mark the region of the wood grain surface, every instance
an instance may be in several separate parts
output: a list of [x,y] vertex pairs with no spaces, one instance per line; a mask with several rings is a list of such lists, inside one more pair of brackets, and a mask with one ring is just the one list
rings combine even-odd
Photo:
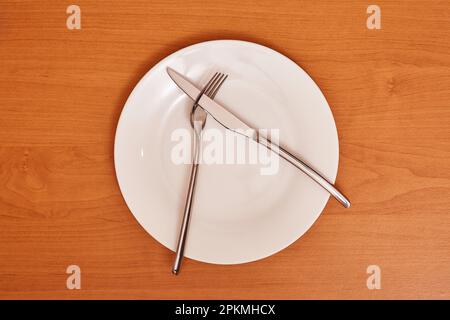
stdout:
[[[427,298],[450,299],[450,3],[446,1],[375,1],[381,8],[381,30],[368,30],[366,24],[368,2],[364,1],[153,1],[116,1],[76,0],[81,9],[81,30],[67,30],[66,25],[66,7],[73,3],[62,1],[22,1],[0,0],[0,298],[56,298],[69,299],[92,298],[284,298],[291,299],[314,298]],[[252,41],[268,46],[290,57],[309,73],[322,89],[333,111],[340,138],[340,161],[337,183],[354,204],[348,211],[330,200],[321,217],[302,238],[278,254],[257,262],[234,266],[219,266],[186,260],[182,274],[176,278],[169,272],[174,254],[162,246],[141,228],[125,204],[116,181],[113,160],[114,133],[121,110],[134,85],[152,66],[167,55],[190,44],[213,39],[238,39]],[[66,290],[66,269],[71,263],[81,267],[82,290]],[[382,289],[370,291],[366,285],[368,265],[379,265],[382,273]]]

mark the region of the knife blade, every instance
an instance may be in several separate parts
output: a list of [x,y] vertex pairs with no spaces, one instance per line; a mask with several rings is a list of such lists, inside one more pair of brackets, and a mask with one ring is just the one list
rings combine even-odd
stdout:
[[[211,116],[218,122],[226,128],[228,129],[244,135],[253,140],[256,140],[256,131],[229,111],[216,103],[206,95],[202,95],[198,101],[198,104]],[[178,87],[188,96],[195,101],[199,97],[200,91],[199,89],[182,75],[171,68],[167,68],[168,74]],[[207,107],[203,106],[207,105]]]
[[[257,130],[251,127],[238,117],[216,102],[205,95],[202,95],[197,104],[204,109],[209,114],[219,123],[228,129],[245,136],[255,141],[277,154],[284,159],[303,172],[317,183],[334,197],[346,208],[350,207],[350,202],[340,191],[317,171],[285,149],[273,143],[265,137],[258,133]],[[193,100],[195,101],[200,93],[200,90],[194,84],[179,73],[171,68],[167,66],[167,73],[177,86]]]

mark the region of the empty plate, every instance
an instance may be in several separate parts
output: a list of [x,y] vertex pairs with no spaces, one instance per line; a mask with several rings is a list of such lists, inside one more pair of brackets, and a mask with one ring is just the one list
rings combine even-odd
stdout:
[[[165,58],[150,70],[135,87],[127,101],[120,117],[116,133],[114,154],[117,179],[126,203],[137,220],[149,234],[169,249],[175,250],[184,208],[191,165],[173,163],[171,155],[177,142],[173,133],[180,129],[191,132],[189,117],[193,102],[173,82],[166,72],[167,66],[175,69],[200,87],[204,86],[214,72],[218,71],[230,75],[214,99],[256,128],[279,129],[280,143],[314,167],[331,182],[335,181],[339,157],[337,131],[331,111],[323,94],[307,73],[287,57],[271,49],[254,43],[230,40],[220,40],[196,44],[180,50]],[[328,193],[296,168],[280,159],[275,174],[262,175],[260,170],[268,164],[200,164],[191,220],[184,256],[201,261],[220,264],[234,264],[254,261],[271,255],[285,248],[305,233],[319,216],[329,197]],[[224,133],[225,129],[209,116],[205,129]]]

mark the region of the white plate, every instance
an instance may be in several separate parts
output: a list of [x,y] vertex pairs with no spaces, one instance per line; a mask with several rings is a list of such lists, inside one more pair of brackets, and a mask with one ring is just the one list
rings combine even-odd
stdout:
[[[226,72],[229,76],[217,95],[216,100],[250,123],[260,128],[279,128],[281,143],[319,170],[331,183],[335,181],[338,164],[338,140],[334,119],[325,98],[316,84],[298,65],[283,55],[269,48],[249,42],[229,40],[203,42],[180,50],[165,58],[150,70],[137,85],[126,102],[117,127],[114,152],[116,172],[121,191],[130,210],[147,232],[169,249],[174,251],[181,222],[190,170],[190,165],[176,165],[171,160],[171,150],[175,143],[171,139],[171,133],[178,128],[190,129],[189,116],[193,102],[172,82],[166,72],[166,67],[170,66],[201,87],[215,71]],[[186,257],[201,261],[220,264],[233,264],[249,262],[269,256],[285,248],[305,233],[319,216],[329,197],[325,191],[295,168],[281,160],[278,175],[261,175],[257,165],[200,165],[193,210],[185,252]],[[206,127],[225,130],[209,116]]]

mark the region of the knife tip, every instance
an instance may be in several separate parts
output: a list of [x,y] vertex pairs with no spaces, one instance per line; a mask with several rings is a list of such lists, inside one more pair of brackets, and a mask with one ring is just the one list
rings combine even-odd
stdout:
[[169,74],[174,72],[174,71],[171,67],[167,66],[166,68],[166,72]]

